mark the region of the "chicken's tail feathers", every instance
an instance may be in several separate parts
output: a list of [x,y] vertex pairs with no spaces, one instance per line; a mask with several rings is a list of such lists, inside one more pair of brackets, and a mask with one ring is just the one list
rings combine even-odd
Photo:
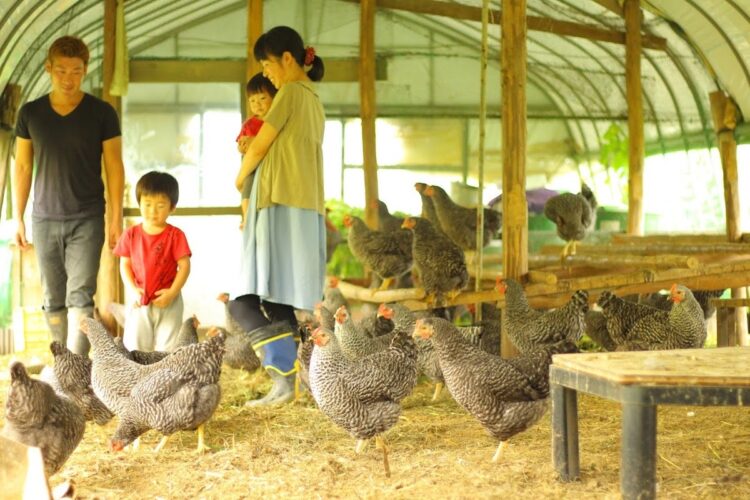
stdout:
[[606,309],[615,301],[617,297],[610,291],[604,291],[600,296],[597,303],[602,309]]
[[577,290],[571,298],[571,302],[574,308],[581,313],[585,314],[589,310],[588,299],[588,292],[584,290]]
[[390,348],[395,349],[399,351],[409,358],[417,359],[417,348],[415,342],[411,336],[411,332],[402,331],[398,331],[393,337],[391,341]]
[[595,196],[592,190],[588,186],[588,185],[582,182],[581,185],[581,196],[586,199],[592,209],[593,210],[597,208],[598,204]]

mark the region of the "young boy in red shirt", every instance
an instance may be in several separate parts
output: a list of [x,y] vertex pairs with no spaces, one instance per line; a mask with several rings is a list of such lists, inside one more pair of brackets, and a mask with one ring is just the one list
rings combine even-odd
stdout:
[[189,275],[191,252],[184,234],[181,230],[167,223],[167,218],[174,212],[179,196],[179,187],[176,179],[168,173],[151,171],[141,177],[136,186],[136,195],[143,221],[123,233],[114,251],[120,258],[120,272],[125,285],[138,297],[125,322],[123,341],[127,349],[172,351],[183,317],[183,303],[181,291]]

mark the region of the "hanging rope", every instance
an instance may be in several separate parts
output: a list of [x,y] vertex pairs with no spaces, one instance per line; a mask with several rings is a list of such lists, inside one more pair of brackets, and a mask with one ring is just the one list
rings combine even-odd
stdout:
[[[482,11],[482,25],[480,71],[480,89],[479,122],[478,165],[477,219],[475,272],[475,291],[481,291],[482,283],[481,279],[483,267],[484,227],[483,195],[484,183],[485,143],[486,125],[486,80],[489,50],[488,45],[489,0],[483,0]],[[480,302],[476,306],[475,320],[480,322],[482,318],[482,308]]]

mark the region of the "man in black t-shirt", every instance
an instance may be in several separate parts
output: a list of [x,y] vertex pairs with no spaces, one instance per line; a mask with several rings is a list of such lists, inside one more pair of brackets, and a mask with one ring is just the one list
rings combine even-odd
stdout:
[[100,257],[105,237],[104,230],[105,199],[101,171],[102,158],[105,168],[111,213],[108,239],[109,247],[114,248],[122,230],[122,206],[124,174],[120,125],[116,112],[111,105],[81,90],[81,84],[86,74],[89,57],[88,48],[80,38],[64,36],[54,41],[48,52],[45,69],[50,76],[52,91],[22,106],[16,125],[16,156],[14,172],[15,218],[17,224],[16,243],[24,250],[28,245],[24,216],[31,188],[33,171],[36,166],[32,215],[33,236],[41,277],[43,293],[43,308],[53,339],[63,342],[75,353],[88,354],[89,342],[78,327],[81,317],[92,315]]

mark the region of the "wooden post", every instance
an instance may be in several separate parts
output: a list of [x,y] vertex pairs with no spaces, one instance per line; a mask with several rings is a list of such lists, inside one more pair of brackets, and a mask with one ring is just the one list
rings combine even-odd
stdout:
[[[503,198],[503,273],[505,277],[520,280],[528,269],[528,211],[525,191],[526,183],[526,146],[527,128],[526,91],[527,54],[526,41],[526,0],[503,0],[501,27],[502,112]],[[501,350],[504,357],[514,356],[518,353],[504,334],[501,344]]]
[[628,234],[637,235],[643,235],[643,173],[644,151],[643,114],[641,74],[641,20],[642,16],[638,0],[625,0],[624,8],[626,31],[626,92],[628,109],[629,151],[628,214]]
[[[738,178],[737,153],[737,145],[734,133],[737,123],[737,105],[722,91],[716,91],[709,94],[711,106],[712,119],[717,138],[718,147],[722,166],[726,217],[726,227],[727,237],[730,242],[738,241],[741,236],[740,205]],[[729,340],[736,343],[746,344],[748,340],[747,315],[747,307],[737,307],[729,319],[727,328],[734,331]],[[746,288],[734,288],[731,293],[733,298],[746,298]]]
[[[110,210],[111,204],[106,202],[105,223],[105,244],[102,250],[97,281],[97,289],[95,301],[100,313],[107,324],[115,324],[113,319],[106,307],[110,302],[122,302],[122,285],[119,273],[117,260],[108,246],[106,236],[109,232]],[[117,0],[104,0],[104,39],[102,69],[102,99],[113,106],[121,119],[121,97],[110,94],[110,88],[115,64],[116,18]],[[105,199],[109,196],[107,188],[107,178],[102,168],[102,175],[105,186]]]
[[363,167],[365,190],[365,221],[369,228],[378,229],[377,206],[375,202],[379,198],[378,187],[376,147],[376,131],[375,127],[376,109],[375,84],[375,41],[374,37],[376,0],[362,0],[360,8],[360,66],[359,70],[360,80],[360,106],[363,158]]
[[[254,44],[263,32],[263,0],[247,0],[247,57],[246,82],[254,75],[262,70],[260,63],[254,58]],[[245,86],[243,81],[243,98]]]

